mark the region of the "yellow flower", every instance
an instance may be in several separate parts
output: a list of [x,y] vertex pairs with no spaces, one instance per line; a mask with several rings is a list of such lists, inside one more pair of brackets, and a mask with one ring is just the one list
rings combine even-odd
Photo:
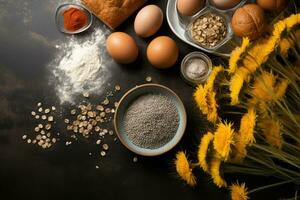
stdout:
[[207,88],[202,85],[199,85],[194,93],[194,98],[198,107],[203,114],[207,114],[208,112],[208,108],[206,107],[208,107],[206,98],[207,92]]
[[220,170],[221,162],[222,162],[221,159],[215,157],[215,158],[212,159],[210,163],[210,171],[213,181],[216,186],[220,188],[223,187],[227,187],[227,183],[226,182],[221,176]]
[[274,86],[276,82],[276,77],[271,73],[267,72],[263,72],[262,74],[257,77],[253,85],[253,88],[251,92],[253,96],[261,100],[267,101],[271,101],[274,97]]
[[208,90],[213,90],[214,88],[213,89],[214,85],[214,82],[218,74],[223,71],[223,67],[221,65],[219,66],[214,67],[207,81],[206,82],[206,83]]
[[283,140],[282,142],[281,129],[281,124],[279,121],[271,119],[265,119],[261,122],[260,126],[262,129],[263,136],[265,137],[267,143],[268,143],[273,146],[278,148],[281,149]]
[[243,61],[243,65],[250,71],[249,74],[255,72],[259,66],[260,67],[267,59],[269,54],[272,49],[271,46],[270,37],[266,37],[259,40],[249,49],[248,54],[244,59]]
[[211,122],[215,123],[218,118],[218,115],[217,110],[218,106],[215,98],[216,94],[214,91],[210,90],[208,90],[207,85],[201,86],[203,85],[199,85],[194,94],[194,98],[198,107],[202,113],[207,115],[207,119]]
[[191,186],[195,186],[196,185],[196,181],[195,177],[192,172],[192,168],[190,166],[189,161],[188,161],[186,156],[184,152],[182,151],[181,151],[176,154],[175,166],[176,164],[176,170],[178,174],[181,178],[183,180],[189,185]]
[[297,30],[295,33],[295,38],[289,37],[288,36],[284,38],[281,39],[279,45],[280,54],[281,54],[285,57],[289,56],[288,55],[288,52],[291,48],[295,46],[295,40],[299,40],[300,38],[300,30]]
[[207,111],[208,109],[207,116],[207,120],[213,123],[217,123],[216,122],[218,118],[218,114],[217,111],[218,105],[215,98],[216,94],[214,91],[209,91],[211,92],[207,93],[206,100],[207,98]]
[[229,68],[228,72],[231,73],[231,74],[235,72],[238,66],[238,62],[241,58],[241,56],[246,50],[249,45],[250,41],[248,37],[244,37],[242,41],[242,43],[240,47],[235,48],[232,52],[230,56],[229,63]]
[[293,14],[288,17],[289,18],[284,19],[284,21],[288,29],[290,29],[294,27],[296,25],[300,23],[300,14]]
[[295,25],[300,23],[300,14],[295,14],[297,15],[292,15],[289,17],[283,20],[277,22],[274,26],[271,36],[259,39],[248,51],[247,54],[243,60],[243,65],[248,69],[250,70],[250,74],[256,71],[258,67],[259,67],[263,64],[268,60],[269,56],[276,48],[278,46],[282,36],[282,34],[286,29],[290,29],[295,26]]
[[246,80],[248,76],[249,72],[246,68],[242,67],[239,67],[236,72],[231,78],[229,87],[231,100],[231,104],[234,105],[235,105],[239,103],[239,95],[244,83]]
[[229,157],[229,154],[231,150],[231,144],[233,144],[234,131],[232,128],[232,124],[230,123],[221,123],[223,122],[219,123],[216,131],[214,134],[214,136],[213,145],[216,152],[220,155],[222,159],[226,161]]
[[247,145],[239,138],[242,136],[238,135],[237,134],[236,142],[234,148],[235,146],[235,154],[232,160],[235,162],[242,162],[246,156],[247,154]]
[[240,135],[241,142],[245,144],[246,145],[251,145],[254,141],[255,143],[254,130],[256,122],[256,112],[254,108],[253,107],[249,107],[251,108],[248,108],[248,112],[245,114],[243,116],[241,120],[239,133]]
[[285,79],[283,80],[279,83],[276,85],[275,90],[275,97],[276,99],[280,99],[285,95],[287,88],[289,84],[289,81]]
[[281,40],[279,44],[280,55],[281,54],[285,57],[289,56],[288,55],[288,51],[289,51],[291,47],[295,45],[294,41],[293,41],[287,37],[282,39]]
[[204,135],[201,139],[201,140],[198,151],[198,160],[201,168],[206,172],[210,171],[206,160],[207,156],[208,148],[210,144],[213,140],[214,136],[211,132],[208,132],[208,133]]
[[234,184],[233,183],[230,187],[231,195],[231,199],[234,200],[247,200],[249,199],[248,194],[247,187],[246,189],[245,183],[240,184],[238,183]]

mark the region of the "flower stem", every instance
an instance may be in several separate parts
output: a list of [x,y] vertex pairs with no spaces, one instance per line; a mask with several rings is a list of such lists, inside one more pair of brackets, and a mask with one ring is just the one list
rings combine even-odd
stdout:
[[286,180],[288,181],[284,181],[268,185],[256,188],[249,191],[248,194],[249,194],[259,191],[267,189],[278,186],[293,182],[295,180]]

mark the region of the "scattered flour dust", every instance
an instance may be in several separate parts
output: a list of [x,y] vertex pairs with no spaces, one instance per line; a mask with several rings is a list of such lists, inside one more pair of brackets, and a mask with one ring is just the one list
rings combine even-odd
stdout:
[[105,51],[105,45],[106,37],[109,31],[103,27],[101,28],[97,28],[89,35],[83,38],[73,36],[70,40],[65,43],[56,46],[59,50],[58,54],[50,66],[54,76],[54,81],[56,88],[57,95],[60,99],[61,103],[69,102],[70,103],[74,103],[74,97],[85,92],[93,93],[94,92],[101,92],[110,76],[110,74],[107,68],[111,59],[107,58],[107,55]]

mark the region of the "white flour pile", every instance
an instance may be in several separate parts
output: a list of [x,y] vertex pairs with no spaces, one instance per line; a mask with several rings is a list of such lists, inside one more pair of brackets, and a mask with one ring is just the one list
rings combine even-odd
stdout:
[[54,75],[57,95],[60,99],[61,103],[68,102],[73,103],[74,97],[80,93],[87,92],[91,93],[95,92],[99,93],[110,76],[107,66],[110,59],[106,58],[105,45],[107,30],[103,31],[101,28],[97,28],[92,34],[85,37],[84,38],[74,37],[64,44],[60,45],[57,45],[59,52],[56,59],[50,64]]

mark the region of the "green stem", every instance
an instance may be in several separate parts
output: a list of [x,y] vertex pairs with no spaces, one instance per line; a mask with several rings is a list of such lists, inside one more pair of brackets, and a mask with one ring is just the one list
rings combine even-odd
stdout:
[[253,189],[249,191],[248,190],[248,194],[249,194],[259,191],[274,187],[282,185],[293,182],[295,180],[286,180],[288,181],[283,181],[276,183],[260,187]]
[[300,166],[294,163],[278,152],[276,153],[277,152],[273,150],[273,151],[268,149],[267,147],[261,147],[260,145],[254,144],[253,143],[253,147],[254,147],[261,150],[274,155],[274,157],[287,163],[299,169],[300,169]]

